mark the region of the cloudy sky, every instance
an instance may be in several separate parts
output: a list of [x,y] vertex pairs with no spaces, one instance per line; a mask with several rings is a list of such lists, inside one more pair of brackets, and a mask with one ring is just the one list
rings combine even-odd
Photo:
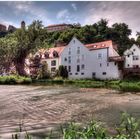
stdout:
[[17,27],[21,26],[20,25],[20,23],[23,19],[27,24],[27,25],[31,23],[34,20],[38,20],[36,19],[42,20],[44,25],[46,26],[51,24],[66,23],[74,23],[78,22],[82,25],[88,24],[92,24],[98,21],[102,18],[105,18],[109,20],[109,25],[111,25],[116,22],[124,22],[128,24],[131,29],[133,29],[133,33],[132,36],[135,36],[136,31],[140,31],[140,1],[134,1],[136,2],[128,1],[130,2],[124,1],[125,2],[117,1],[118,2],[112,1],[113,2],[106,1],[102,2],[102,1],[71,1],[51,1],[53,2],[45,1],[38,1],[28,1],[24,2],[24,1],[20,2],[16,1],[14,2],[10,1],[4,2],[0,1],[0,23],[8,25],[9,24],[11,24]]

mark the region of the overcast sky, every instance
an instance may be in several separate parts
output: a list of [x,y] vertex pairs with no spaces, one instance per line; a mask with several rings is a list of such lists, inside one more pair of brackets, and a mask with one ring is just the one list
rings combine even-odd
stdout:
[[34,1],[33,3],[32,1],[24,2],[25,1],[20,2],[16,1],[16,2],[9,1],[5,2],[0,1],[0,23],[7,24],[5,25],[11,24],[17,27],[21,26],[20,25],[20,23],[23,19],[27,24],[27,25],[31,23],[34,20],[38,20],[36,19],[42,20],[44,25],[46,26],[51,24],[66,23],[74,23],[78,22],[82,25],[88,24],[92,24],[98,21],[102,18],[105,18],[109,20],[109,25],[111,25],[116,22],[126,22],[133,31],[133,34],[131,35],[135,36],[136,31],[140,31],[140,1],[134,1],[136,2],[128,1],[130,2],[125,1],[123,2],[119,1],[115,2],[115,1],[110,2],[104,1],[105,2],[97,1],[89,1],[91,2],[85,1],[87,2],[81,1],[69,1],[63,2],[65,1],[59,2],[61,1],[54,2],[56,1],[48,2]]

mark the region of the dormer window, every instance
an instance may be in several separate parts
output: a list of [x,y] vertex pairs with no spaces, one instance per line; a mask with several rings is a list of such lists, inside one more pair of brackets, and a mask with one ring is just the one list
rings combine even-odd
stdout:
[[45,58],[49,58],[49,53],[47,52],[45,52],[44,55]]
[[55,58],[60,56],[58,55],[57,51],[54,51],[53,53],[53,57],[55,57]]

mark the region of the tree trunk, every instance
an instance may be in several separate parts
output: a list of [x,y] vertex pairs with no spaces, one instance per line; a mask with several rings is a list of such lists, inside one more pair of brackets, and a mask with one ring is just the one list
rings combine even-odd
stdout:
[[25,58],[21,58],[21,59],[16,60],[14,64],[15,64],[16,70],[17,71],[19,75],[23,76],[27,76],[25,69],[24,71],[25,65]]

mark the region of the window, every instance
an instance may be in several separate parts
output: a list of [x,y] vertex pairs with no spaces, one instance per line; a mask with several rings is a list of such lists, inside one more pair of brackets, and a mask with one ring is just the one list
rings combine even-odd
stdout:
[[135,51],[135,49],[132,50]]
[[78,47],[77,50],[77,54],[80,54],[80,47]]
[[133,58],[133,60],[139,60],[139,56],[138,55],[134,55]]
[[71,57],[69,55],[68,60],[68,62],[71,63]]
[[69,48],[68,54],[71,55],[71,48]]
[[45,52],[44,55],[45,58],[49,58],[49,53],[47,52]]
[[102,64],[100,62],[100,67],[102,67]]
[[71,72],[71,66],[68,66],[68,71]]
[[139,68],[139,65],[133,65],[133,68]]
[[51,71],[53,72],[57,69],[54,67],[50,69],[52,70]]
[[131,65],[128,64],[127,66],[129,67]]
[[82,71],[83,70],[85,69],[85,65],[83,63],[81,66]]
[[51,62],[51,66],[56,66],[56,60],[52,60]]
[[84,73],[81,73],[81,75],[84,75]]
[[117,65],[116,61],[115,63],[114,61],[114,65]]
[[96,74],[94,71],[92,74],[92,78],[95,78]]
[[77,72],[81,71],[80,70],[80,65],[77,65]]
[[128,58],[130,55],[127,55]]
[[78,55],[77,59],[77,63],[80,63],[80,59]]
[[101,59],[102,58],[102,54],[100,52],[98,55],[98,59]]
[[109,63],[107,63],[107,66],[109,66]]
[[73,40],[74,45],[75,44],[75,40]]
[[67,69],[67,66],[65,66],[65,69]]
[[72,73],[69,73],[69,75],[72,75]]
[[75,75],[78,75],[78,73],[75,73]]
[[65,56],[64,61],[67,61],[67,58]]
[[106,72],[101,73],[104,75],[106,75]]
[[56,57],[54,58],[59,57],[58,53],[55,51],[53,51],[53,57]]

